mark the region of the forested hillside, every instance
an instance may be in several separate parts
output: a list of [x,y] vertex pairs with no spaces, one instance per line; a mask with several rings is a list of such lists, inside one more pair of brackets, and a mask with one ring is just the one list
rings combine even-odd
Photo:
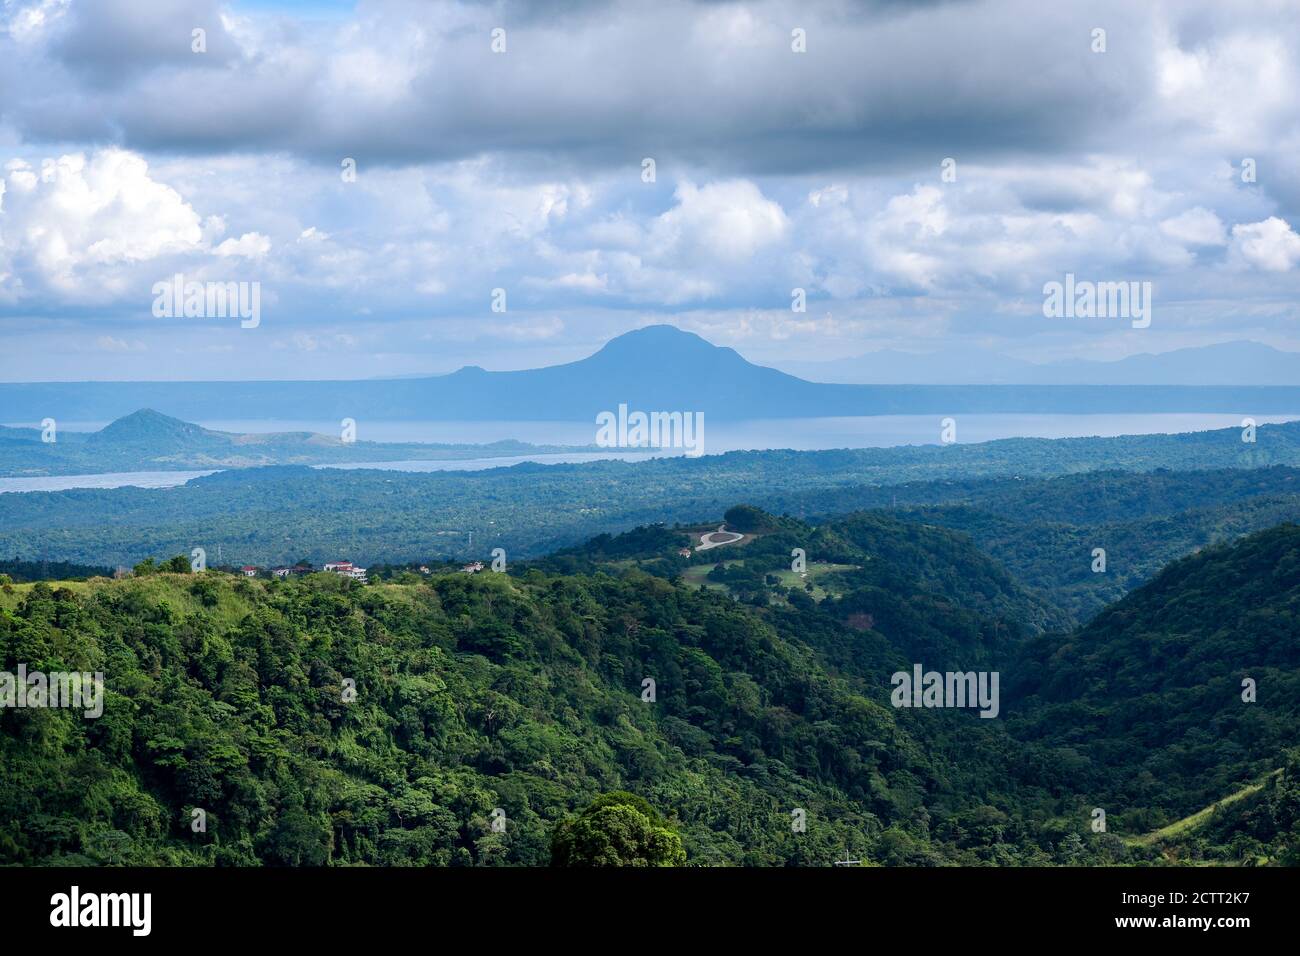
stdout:
[[[1019,582],[1043,592],[1080,622],[1150,578],[1169,562],[1205,547],[1300,518],[1300,470],[1276,467],[1267,469],[1178,472],[1163,470],[1147,473],[1102,472],[1028,480],[1003,480],[911,486],[897,494],[898,505],[889,512],[900,519],[938,525],[967,533],[980,549],[1004,564]],[[1093,569],[1093,549],[1106,550],[1105,571]],[[902,505],[903,500],[936,501],[934,506]],[[886,496],[877,490],[868,500],[881,505]]]
[[[551,559],[582,568],[514,567],[509,574],[442,573],[365,586],[324,574],[284,582],[168,572],[64,585],[10,585],[0,590],[0,643],[5,667],[103,671],[109,695],[99,720],[60,710],[0,710],[0,861],[30,863],[493,865],[552,863],[552,845],[569,863],[607,818],[640,820],[667,860],[695,864],[825,865],[844,854],[882,864],[1155,862],[1200,858],[1277,862],[1297,843],[1295,788],[1288,782],[1237,827],[1220,814],[1196,846],[1138,839],[1283,766],[1298,740],[1300,529],[1288,525],[1179,562],[1072,635],[1050,630],[1053,611],[961,536],[865,514],[816,530],[776,517],[747,543],[730,546],[737,564],[769,565],[797,539],[812,563],[837,561],[822,590],[784,585],[769,571],[731,591],[691,584],[680,568],[652,575],[638,565],[672,560],[680,533],[650,529]],[[1001,716],[987,721],[968,710],[899,710],[890,705],[890,673],[917,664],[941,670],[996,669],[1002,673]],[[641,808],[599,803],[598,796],[626,790],[648,802]],[[1242,676],[1258,681],[1258,702],[1241,701]],[[1094,807],[1107,809],[1108,832],[1091,829]],[[206,813],[206,832],[193,832],[196,808]]]
[[1061,783],[1123,808],[1151,808],[1153,828],[1192,812],[1280,767],[1280,754],[1300,741],[1300,527],[1290,523],[1175,562],[1148,584],[1100,613],[1090,624],[1063,640],[1031,639],[1009,688],[1008,723],[1017,735],[1071,755],[1059,768]]
[[[824,863],[844,852],[866,853],[891,826],[908,824],[939,781],[924,754],[883,705],[855,696],[825,674],[808,647],[783,640],[751,612],[723,597],[686,591],[645,575],[569,579],[447,576],[421,586],[352,587],[328,577],[270,586],[213,576],[166,575],[95,586],[84,594],[34,585],[4,621],[5,659],[105,671],[110,691],[103,718],[93,722],[63,711],[3,711],[2,856],[9,861],[434,864],[547,863],[554,824],[604,790],[632,789],[672,816],[692,861],[710,863]],[[812,821],[807,833],[792,833],[789,813],[803,807]],[[207,810],[207,835],[188,829],[195,806]],[[641,700],[644,678],[656,681],[655,702]],[[504,834],[490,828],[496,807],[509,821]],[[356,680],[356,701],[343,701],[344,679]],[[957,853],[919,843],[917,854]]]
[[[1212,510],[1197,523],[1210,541],[1221,524],[1230,535],[1295,516],[1295,465],[1300,465],[1300,423],[1260,427],[1257,444],[1242,443],[1240,429],[1187,434],[1051,440],[1018,439],[981,444],[810,452],[769,451],[574,465],[524,465],[472,473],[418,473],[278,467],[231,470],[165,489],[119,488],[0,494],[0,554],[102,565],[132,565],[145,557],[221,547],[231,562],[273,566],[305,557],[318,563],[344,556],[362,563],[480,557],[499,545],[514,557],[537,557],[597,535],[649,524],[697,521],[744,500],[774,513],[810,517],[874,508],[969,503],[1002,519],[1044,525],[1136,520],[1198,507]],[[1177,534],[1156,528],[1173,542],[1151,565],[1135,566],[1133,554],[1121,562],[1129,587],[1187,548]],[[1043,580],[1078,586],[1038,545],[1017,557]],[[1179,509],[1161,510],[1162,488],[1150,487],[1151,473],[1160,468],[1184,470],[1155,484],[1177,484]],[[1112,589],[1088,593],[1101,583],[1080,586],[1076,607],[1085,615],[1124,591]],[[1235,515],[1238,501],[1258,499],[1260,510],[1254,519]],[[1097,503],[1097,508],[1063,511],[1058,505],[1072,501]],[[1095,469],[1123,469],[1097,481]],[[1205,478],[1187,469],[1221,469]],[[998,560],[1017,558],[1008,547]]]

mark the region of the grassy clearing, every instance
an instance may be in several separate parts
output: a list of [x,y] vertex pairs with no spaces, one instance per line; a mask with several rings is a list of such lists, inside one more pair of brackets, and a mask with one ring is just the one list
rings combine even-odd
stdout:
[[707,580],[707,574],[720,564],[730,566],[737,564],[743,564],[743,560],[733,559],[727,561],[706,565],[694,565],[684,570],[681,576],[684,583],[692,587],[696,587],[702,585],[709,589],[725,592],[729,591],[728,587],[724,584]]
[[1186,834],[1205,823],[1215,811],[1239,801],[1260,791],[1269,780],[1279,775],[1281,771],[1277,770],[1258,782],[1249,785],[1194,813],[1162,828],[1143,835],[1125,838],[1125,842],[1134,845],[1149,845]]
[[[263,588],[270,582],[236,579],[233,587],[216,590],[217,603],[213,606],[205,606],[199,596],[190,589],[204,575],[159,573],[145,576],[134,576],[118,580],[99,578],[82,581],[50,581],[42,582],[52,589],[66,588],[85,598],[103,589],[138,592],[150,604],[166,604],[179,614],[193,614],[202,610],[224,624],[238,624],[251,612],[252,604],[240,596],[244,588]],[[0,591],[0,607],[13,612],[35,586],[34,582],[12,585],[12,592]]]
[[818,580],[832,573],[853,570],[857,566],[845,564],[813,563],[808,565],[806,578],[788,569],[776,572],[783,587],[801,587],[810,582],[814,582],[814,589],[812,595],[816,600],[821,601],[828,595],[838,597],[842,593],[837,590],[827,590],[823,584],[817,584]]
[[[36,582],[14,583],[7,587],[0,588],[0,607],[11,611],[24,601]],[[51,589],[66,588],[75,592],[79,595],[83,596],[102,582],[80,581],[51,581],[45,582]]]
[[[857,566],[845,564],[814,563],[808,565],[807,577],[803,577],[788,569],[772,572],[779,578],[781,586],[787,588],[801,588],[809,582],[815,583],[811,595],[814,599],[820,601],[828,596],[839,596],[839,591],[829,591],[815,582],[827,575],[842,571],[852,570]],[[744,565],[743,559],[732,559],[714,564],[691,566],[682,573],[682,580],[691,587],[702,585],[713,590],[728,591],[727,585],[707,580],[707,575],[719,564],[725,566]]]

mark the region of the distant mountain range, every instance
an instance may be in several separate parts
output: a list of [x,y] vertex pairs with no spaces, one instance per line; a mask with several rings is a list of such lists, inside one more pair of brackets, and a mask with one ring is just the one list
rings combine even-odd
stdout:
[[595,421],[595,415],[626,404],[630,410],[702,412],[714,420],[904,414],[1017,413],[1228,412],[1236,414],[1286,414],[1300,412],[1300,387],[1293,385],[1062,385],[1059,373],[1049,376],[1053,384],[997,385],[935,384],[832,384],[813,382],[747,361],[732,349],[715,346],[694,334],[658,324],[618,336],[587,359],[533,370],[494,372],[471,366],[443,376],[415,379],[347,381],[131,382],[0,384],[0,413],[8,422],[35,422],[45,418],[103,421],[149,407],[182,419],[277,419],[467,420]]
[[568,446],[536,445],[510,440],[479,444],[390,443],[355,441],[309,432],[243,434],[212,430],[144,408],[116,420],[97,432],[56,431],[54,443],[41,442],[41,429],[0,427],[0,476],[40,476],[132,471],[200,470],[277,465],[343,464],[350,463],[411,460],[427,461],[501,458],[597,449]]
[[1152,354],[1141,354],[1114,361],[1071,360],[1040,364],[1010,358],[989,350],[969,349],[922,354],[885,349],[854,357],[814,362],[781,362],[781,367],[787,372],[812,381],[852,384],[1160,385],[1211,386],[1263,385],[1282,386],[1300,385],[1300,353],[1282,351],[1256,342],[1240,341]]

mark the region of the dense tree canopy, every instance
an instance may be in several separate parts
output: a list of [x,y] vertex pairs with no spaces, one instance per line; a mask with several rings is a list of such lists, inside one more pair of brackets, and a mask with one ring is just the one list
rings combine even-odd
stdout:
[[684,865],[686,858],[680,837],[662,821],[658,813],[641,797],[622,791],[617,791],[597,798],[574,819],[562,821],[556,826],[551,848],[551,865],[574,867],[582,866],[599,867],[614,866],[651,867]]
[[[962,536],[868,513],[814,527],[791,523],[738,548],[739,562],[770,570],[737,584],[752,600],[641,571],[675,555],[676,537],[652,532],[599,542],[574,573],[517,565],[507,574],[449,572],[366,586],[323,573],[285,582],[158,570],[117,581],[12,584],[0,592],[2,669],[102,671],[107,688],[103,716],[93,720],[69,709],[0,709],[0,860],[22,863],[305,865],[699,864],[824,865],[847,854],[885,864],[1138,862],[1169,858],[1277,862],[1295,853],[1294,770],[1283,755],[1297,740],[1300,529],[1287,525],[1178,562],[1077,633],[1053,630],[1053,610]],[[1003,674],[1003,718],[985,721],[966,710],[898,710],[890,705],[889,674],[918,662],[939,669],[997,669]],[[787,587],[777,572],[796,539],[813,561],[841,561],[822,594]],[[1154,841],[1137,838],[1263,779],[1267,785],[1215,811],[1214,826]],[[1109,832],[1090,828],[1095,806],[1108,808]],[[1258,702],[1242,701],[1242,677],[1258,682]]]

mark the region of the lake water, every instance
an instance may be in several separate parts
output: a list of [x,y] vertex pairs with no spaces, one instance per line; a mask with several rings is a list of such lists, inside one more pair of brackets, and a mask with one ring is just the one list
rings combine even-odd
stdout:
[[199,471],[150,471],[43,477],[10,477],[0,478],[0,493],[40,491],[58,491],[79,488],[107,489],[128,486],[147,488],[165,488],[183,484],[192,479],[213,474],[212,470]]
[[[782,448],[805,450],[935,444],[940,441],[941,415],[806,418],[705,422],[704,453],[717,454],[728,451]],[[1180,433],[1241,426],[1242,414],[1168,413],[1079,415],[976,414],[956,416],[958,444],[1015,437],[1052,438]],[[484,443],[512,438],[536,444],[587,445],[595,443],[595,423],[511,421],[465,422],[434,421],[390,422],[360,420],[357,429],[357,440],[387,442]],[[0,493],[131,486],[158,488],[178,485],[212,471],[150,472],[30,478],[0,478]],[[529,461],[544,463],[581,462],[615,458],[637,460],[652,457],[645,452],[610,451],[468,459],[457,461],[396,461],[328,466],[425,472],[503,467]],[[205,427],[225,431],[260,433],[286,431],[309,431],[337,435],[339,424],[330,420],[217,420],[201,422]],[[1300,420],[1299,412],[1292,415],[1253,416],[1260,425]],[[66,422],[60,427],[73,431],[91,431],[104,426],[104,422]]]

